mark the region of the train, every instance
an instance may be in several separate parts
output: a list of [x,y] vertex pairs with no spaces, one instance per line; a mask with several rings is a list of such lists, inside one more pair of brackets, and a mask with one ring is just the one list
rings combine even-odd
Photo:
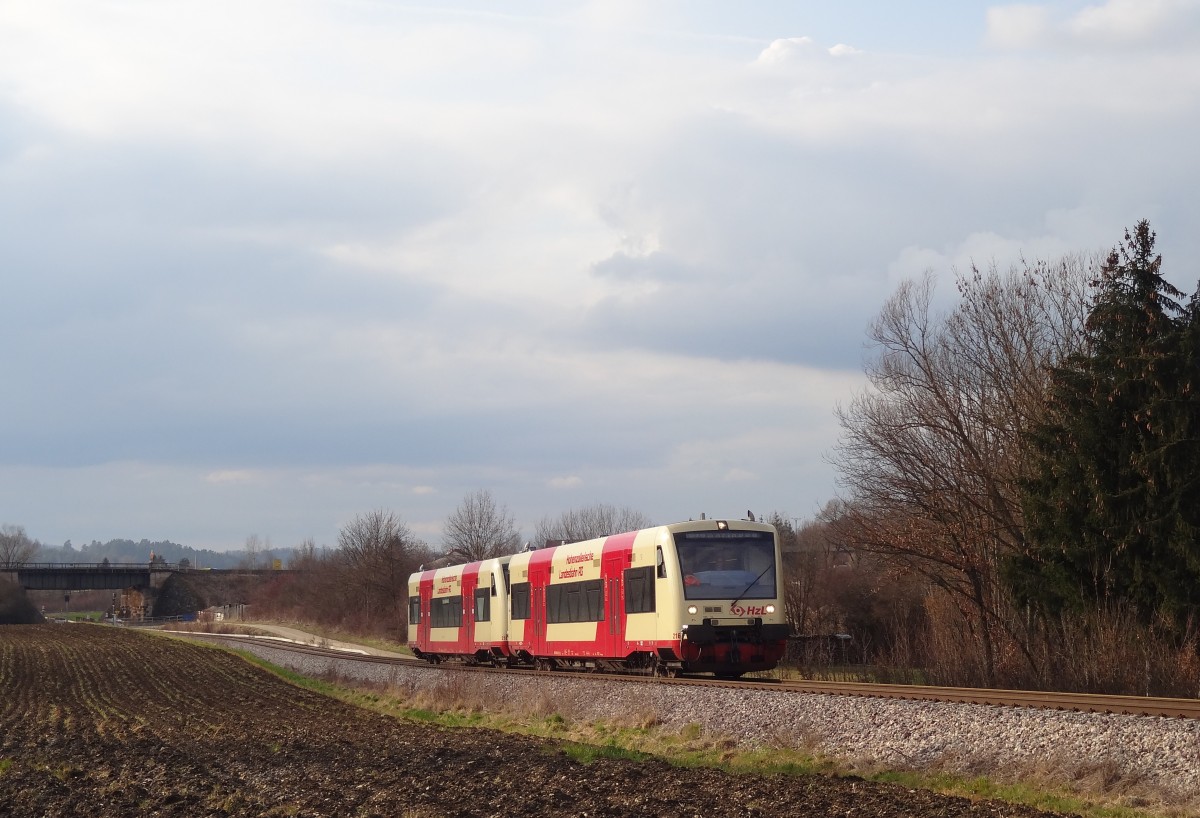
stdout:
[[773,525],[747,520],[704,519],[657,526],[578,542],[558,544],[464,564],[420,570],[409,577],[409,647],[416,656],[433,664],[446,661],[539,669],[587,669],[666,675],[705,673],[728,679],[774,668],[784,655],[790,630],[785,618],[779,537]]

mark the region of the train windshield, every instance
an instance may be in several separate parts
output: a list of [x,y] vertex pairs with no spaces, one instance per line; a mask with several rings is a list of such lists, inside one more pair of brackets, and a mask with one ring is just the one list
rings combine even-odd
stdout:
[[691,600],[720,599],[763,599],[776,597],[775,542],[772,533],[757,531],[700,531],[675,533],[675,542],[683,577],[685,598]]

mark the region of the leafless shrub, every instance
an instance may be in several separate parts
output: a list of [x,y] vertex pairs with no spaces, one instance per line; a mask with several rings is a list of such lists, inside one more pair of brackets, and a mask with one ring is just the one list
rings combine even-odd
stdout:
[[289,566],[299,572],[282,576],[258,591],[252,602],[259,615],[297,622],[312,622],[344,632],[379,636],[395,641],[404,641],[407,630],[407,577],[422,565],[433,561],[434,556],[426,544],[414,536],[405,524],[392,512],[377,510],[359,516],[342,529],[337,549],[318,549],[311,540],[303,542]]
[[0,624],[27,624],[41,622],[43,618],[21,587],[4,579],[0,578]]
[[1168,628],[1147,628],[1131,605],[1114,604],[1089,611],[1063,614],[1044,631],[1036,649],[1045,672],[1041,678],[1021,680],[1029,686],[1083,692],[1188,697],[1200,696],[1200,636],[1193,627],[1180,636]]

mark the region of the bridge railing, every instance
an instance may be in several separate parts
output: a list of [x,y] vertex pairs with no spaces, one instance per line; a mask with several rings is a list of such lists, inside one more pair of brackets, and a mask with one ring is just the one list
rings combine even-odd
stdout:
[[102,563],[90,562],[86,563],[80,562],[25,562],[13,566],[8,570],[50,570],[54,569],[75,570],[103,570],[110,569],[116,571],[143,570],[188,570],[175,563],[152,563],[148,562],[116,562]]
[[191,565],[185,566],[178,563],[145,562],[131,563],[126,562],[94,563],[31,563],[27,562],[7,568],[0,568],[0,572],[6,571],[11,572],[30,570],[96,570],[129,571],[133,570],[168,571],[187,573],[257,574],[276,574],[303,573],[297,569],[279,568],[202,568]]

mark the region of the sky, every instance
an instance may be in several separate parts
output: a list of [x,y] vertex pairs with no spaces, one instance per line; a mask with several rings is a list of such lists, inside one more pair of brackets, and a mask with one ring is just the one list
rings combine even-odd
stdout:
[[805,520],[837,495],[835,411],[865,387],[866,327],[901,281],[932,269],[948,293],[956,270],[1109,249],[1143,217],[1157,230],[1167,277],[1190,294],[1200,273],[1200,0],[985,2],[623,0],[406,3],[371,0],[0,0],[0,520],[49,545],[146,538],[226,551],[254,536],[269,546],[336,545],[339,530],[361,513],[388,509],[436,548],[446,519],[471,491],[487,490],[527,537],[541,519],[599,503],[634,509],[655,522],[759,513]]

